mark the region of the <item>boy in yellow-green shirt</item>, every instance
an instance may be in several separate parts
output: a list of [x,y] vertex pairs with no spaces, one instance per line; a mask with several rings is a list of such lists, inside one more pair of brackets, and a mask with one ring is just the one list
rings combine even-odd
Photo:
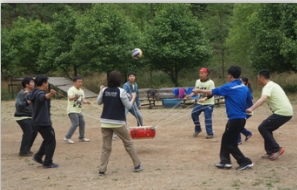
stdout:
[[78,137],[80,142],[88,142],[91,140],[86,138],[85,139],[84,133],[85,135],[85,122],[83,116],[81,112],[81,108],[82,104],[90,104],[90,102],[85,99],[85,95],[83,89],[81,88],[82,86],[82,78],[78,76],[77,76],[73,78],[74,86],[70,88],[69,89],[67,93],[68,95],[68,100],[67,113],[70,119],[72,124],[68,132],[64,138],[64,140],[70,144],[73,144],[74,142],[71,138],[75,131],[78,126],[79,126],[79,137]]
[[258,74],[257,79],[258,77],[258,83],[263,86],[261,98],[252,106],[246,110],[248,114],[260,106],[266,101],[273,113],[272,115],[271,115],[259,125],[258,129],[264,139],[264,143],[266,152],[267,153],[261,157],[273,160],[277,159],[280,155],[284,153],[284,148],[279,146],[279,145],[276,141],[273,136],[273,132],[281,126],[292,118],[293,114],[293,108],[288,98],[282,88],[277,84],[270,80],[270,76],[269,72],[265,70],[261,70]]

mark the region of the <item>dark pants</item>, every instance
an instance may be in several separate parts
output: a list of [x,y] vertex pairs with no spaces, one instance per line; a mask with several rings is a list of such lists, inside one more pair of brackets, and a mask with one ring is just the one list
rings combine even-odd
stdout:
[[[241,134],[240,133],[244,134],[246,137],[252,134],[251,132],[244,127],[241,131],[238,136],[238,142],[239,142],[243,141],[241,139]],[[247,119],[251,117],[251,115],[247,115],[247,116],[246,120]]]
[[221,147],[220,154],[221,164],[231,164],[230,154],[236,159],[238,164],[242,166],[244,166],[252,163],[252,162],[249,158],[245,157],[238,147],[238,141],[237,143],[238,135],[240,132],[244,127],[246,122],[246,119],[237,119],[233,120],[228,120],[225,131],[223,134],[221,143]]
[[19,153],[22,154],[28,154],[30,150],[37,135],[37,131],[35,127],[33,127],[32,119],[28,118],[28,119],[21,120],[17,121],[17,122],[21,128],[23,132],[23,134],[20,149]]
[[52,126],[39,126],[35,128],[37,129],[37,130],[40,134],[44,140],[43,141],[38,152],[36,153],[34,157],[38,160],[41,160],[43,156],[44,155],[45,155],[44,164],[42,165],[46,166],[51,165],[53,162],[52,158],[53,158],[54,153],[56,145],[56,141],[55,134],[54,130]]
[[274,137],[272,132],[277,129],[292,118],[292,116],[283,116],[275,114],[272,114],[259,125],[258,129],[260,133],[264,139],[264,146],[267,154],[269,154],[269,155],[275,152],[278,152],[280,148],[279,144],[275,141]]

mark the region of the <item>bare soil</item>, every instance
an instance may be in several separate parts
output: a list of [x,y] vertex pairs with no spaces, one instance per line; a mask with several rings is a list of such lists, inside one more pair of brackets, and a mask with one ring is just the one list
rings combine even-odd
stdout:
[[[88,142],[78,142],[78,129],[72,138],[76,143],[68,145],[63,139],[71,124],[66,112],[67,100],[52,100],[52,120],[56,135],[57,144],[53,160],[61,166],[56,169],[43,169],[41,165],[33,161],[31,157],[19,157],[18,154],[22,133],[21,129],[13,119],[14,107],[14,101],[1,101],[1,120],[1,159],[2,165],[1,172],[2,176],[1,183],[2,190],[13,190],[52,189],[58,190],[77,189],[125,189],[158,190],[163,189],[167,190],[192,189],[215,189],[219,190],[240,189],[277,189],[282,190],[297,189],[297,146],[296,142],[297,104],[294,104],[294,117],[274,133],[275,138],[281,146],[285,147],[285,153],[275,161],[261,159],[261,155],[265,154],[263,140],[257,129],[258,125],[272,113],[266,105],[257,109],[255,113],[247,122],[246,128],[251,130],[254,135],[240,146],[241,151],[254,162],[254,168],[243,171],[236,171],[237,163],[232,157],[233,168],[228,170],[214,167],[215,163],[219,162],[219,154],[221,137],[224,130],[227,119],[224,105],[215,107],[213,114],[213,129],[215,134],[213,139],[206,139],[203,115],[199,116],[203,126],[203,130],[197,138],[193,138],[194,127],[190,114],[193,107],[170,109],[161,108],[147,109],[147,106],[140,109],[144,119],[144,125],[148,126],[153,125],[157,126],[156,131],[156,137],[152,139],[133,140],[135,147],[144,167],[144,171],[137,173],[133,172],[132,162],[125,150],[121,140],[113,141],[113,148],[106,175],[99,178],[98,171],[102,142],[99,119],[101,114],[102,106],[98,106],[95,99],[90,99],[92,105],[84,105],[83,112],[86,123],[86,137],[92,140]],[[43,139],[38,135],[32,148],[33,153],[37,151]],[[129,113],[127,119],[128,126],[136,126],[136,119]]]

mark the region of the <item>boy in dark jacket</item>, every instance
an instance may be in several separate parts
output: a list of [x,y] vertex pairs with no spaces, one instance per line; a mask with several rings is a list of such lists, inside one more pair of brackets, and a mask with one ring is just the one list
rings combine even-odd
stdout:
[[[32,116],[33,124],[41,135],[44,140],[43,141],[38,152],[34,155],[33,160],[41,164],[43,164],[43,168],[57,168],[58,164],[53,163],[53,160],[52,160],[56,145],[56,141],[55,134],[52,124],[50,116],[50,99],[56,92],[55,90],[51,89],[49,93],[45,93],[48,89],[49,84],[48,83],[48,77],[42,75],[38,75],[35,79],[36,88],[32,92],[29,97],[29,99],[32,103],[33,107],[33,111]],[[42,157],[45,155],[44,161],[42,161]]]
[[34,126],[33,128],[32,121],[32,107],[31,103],[27,98],[34,87],[34,79],[31,77],[24,77],[22,81],[22,83],[23,89],[19,91],[17,96],[16,99],[15,105],[16,109],[14,116],[16,121],[22,129],[23,133],[20,149],[19,154],[19,156],[32,156],[33,154],[34,153],[30,150],[37,135],[37,131]]

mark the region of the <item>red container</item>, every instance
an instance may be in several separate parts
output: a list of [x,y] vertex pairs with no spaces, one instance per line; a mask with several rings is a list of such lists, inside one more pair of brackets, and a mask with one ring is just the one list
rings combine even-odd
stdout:
[[154,138],[156,133],[156,131],[155,127],[149,126],[142,126],[140,127],[130,127],[130,135],[132,139],[137,139],[150,138]]

